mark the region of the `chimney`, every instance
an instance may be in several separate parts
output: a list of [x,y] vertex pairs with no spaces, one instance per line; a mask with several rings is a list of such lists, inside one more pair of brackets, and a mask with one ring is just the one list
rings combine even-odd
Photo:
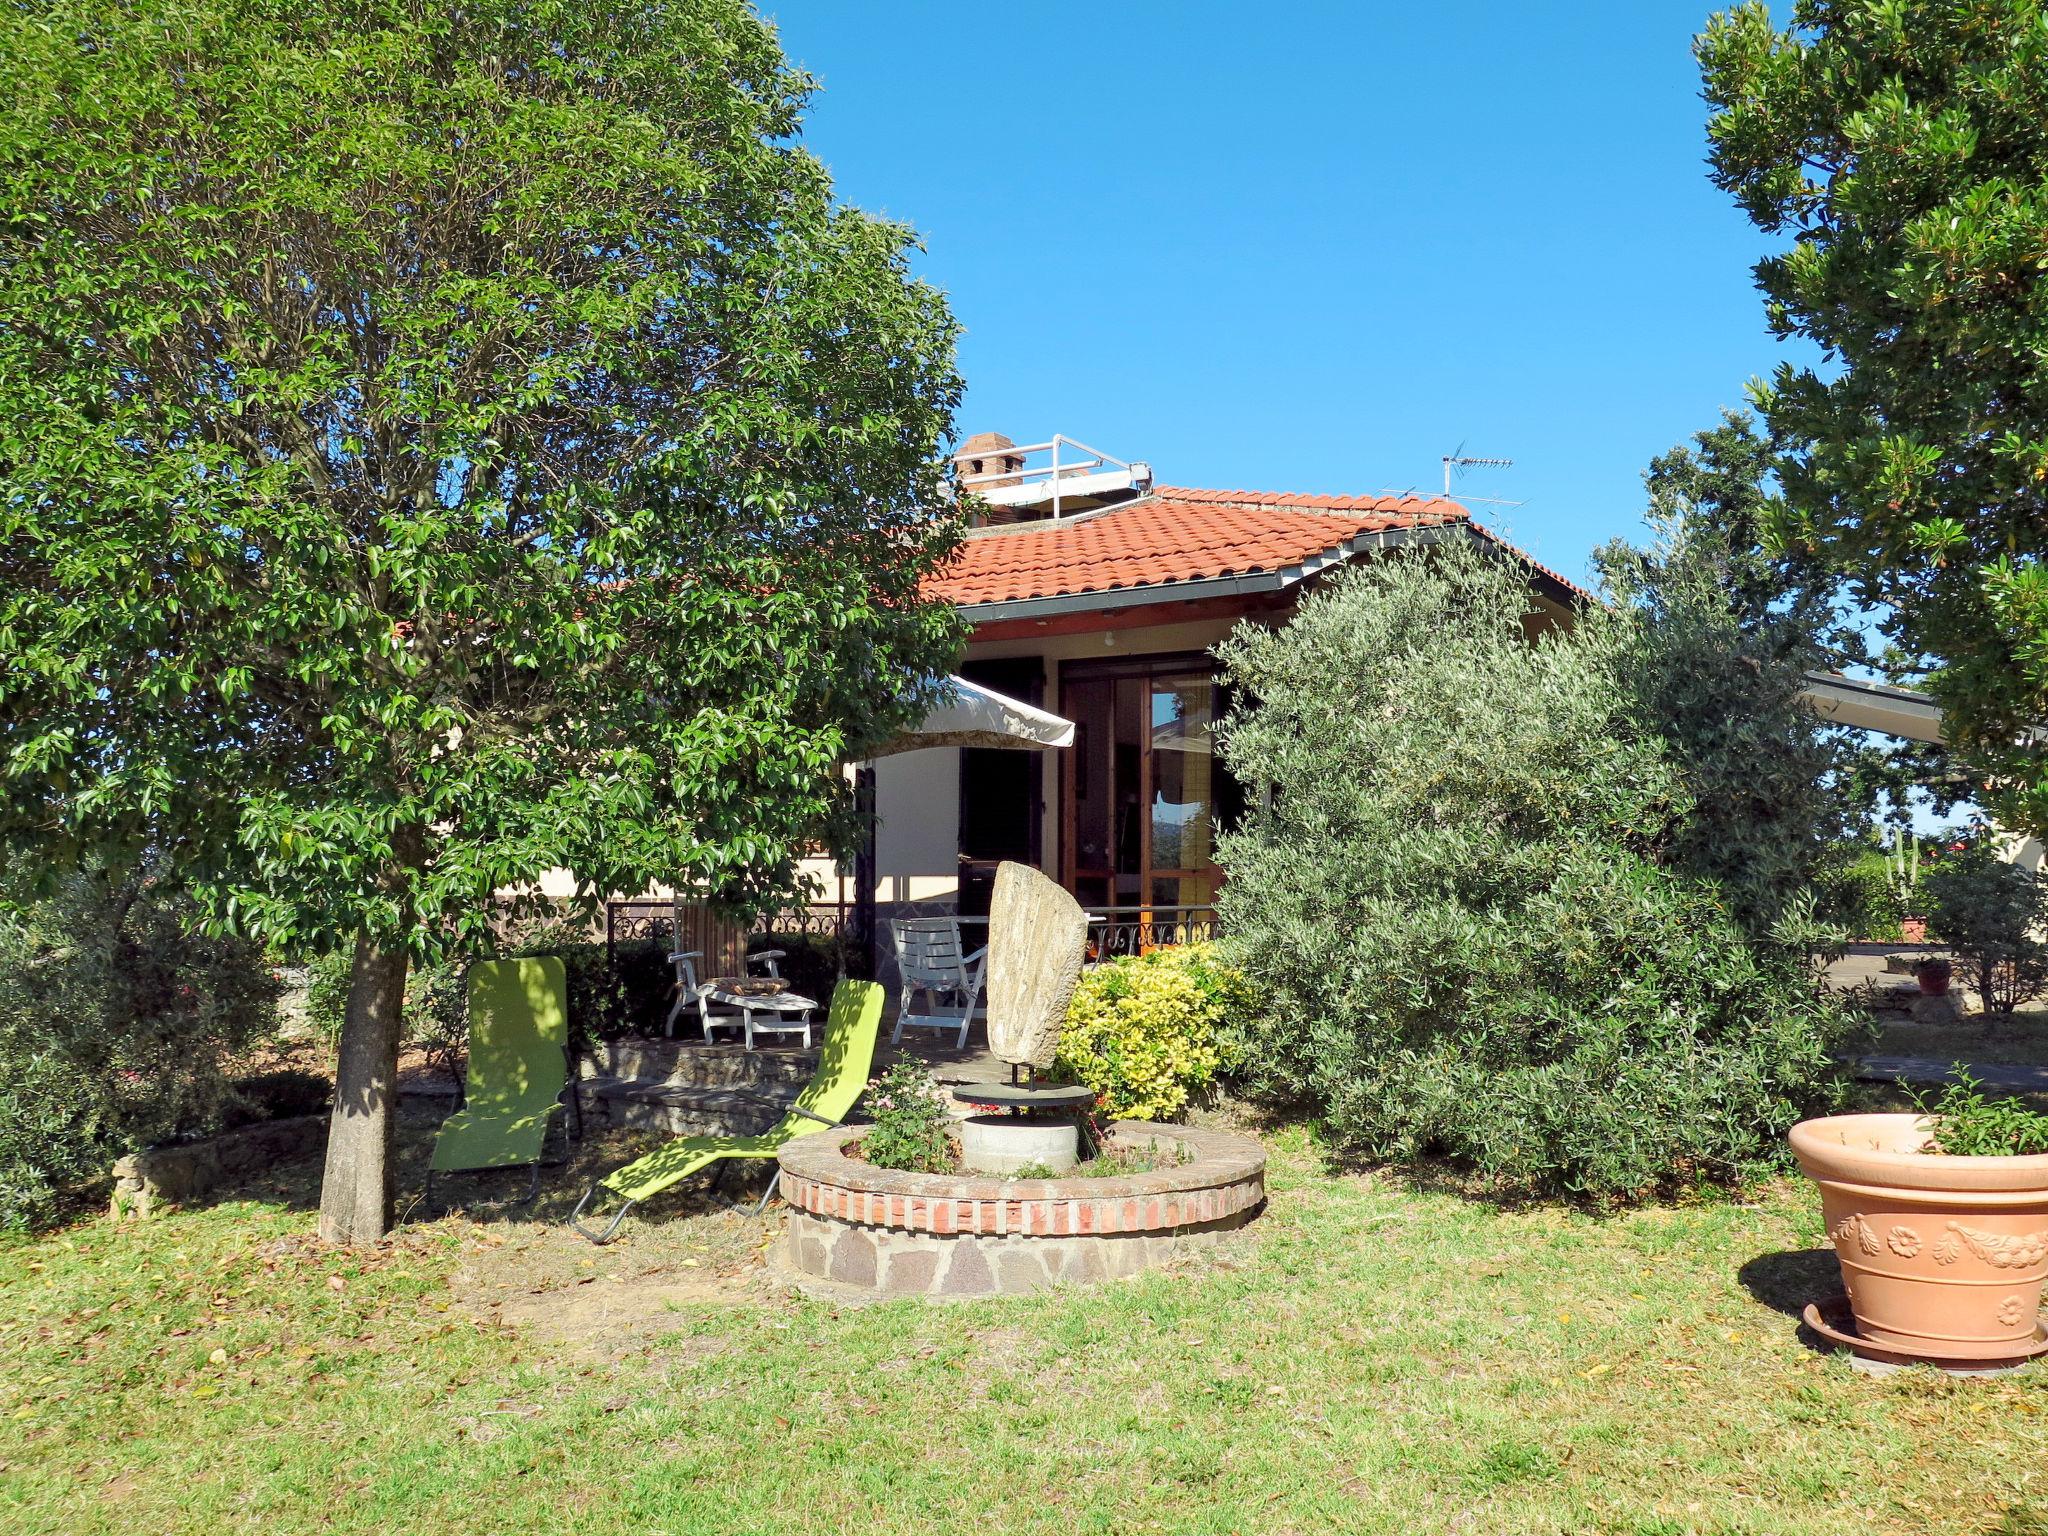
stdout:
[[[1023,455],[1004,451],[1016,448],[1013,439],[999,432],[982,432],[969,437],[953,455],[955,487],[965,493],[981,492],[1018,484],[1025,462]],[[1017,511],[1007,508],[984,508],[980,522],[1009,522],[1017,520]],[[998,479],[979,479],[983,476],[1002,476]]]

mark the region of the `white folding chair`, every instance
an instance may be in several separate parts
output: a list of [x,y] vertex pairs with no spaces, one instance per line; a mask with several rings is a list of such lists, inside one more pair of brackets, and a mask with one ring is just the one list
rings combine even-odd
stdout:
[[[890,920],[900,978],[899,1010],[891,1044],[900,1043],[905,1027],[957,1032],[957,1047],[964,1049],[983,985],[987,947],[965,954],[958,919],[947,917]],[[926,1001],[922,1010],[915,1006],[920,993]]]
[[[738,1011],[722,1005],[715,1015],[703,996],[704,990],[694,964],[705,957],[702,951],[683,951],[678,948],[666,956],[675,971],[674,1000],[665,1022],[665,1034],[672,1037],[677,1019],[689,1008],[697,1007],[702,1022],[705,1040],[710,1040],[713,1023],[737,1023],[741,1021]],[[788,953],[780,948],[749,953],[745,958],[742,969],[765,964],[767,978],[780,979],[779,961]],[[685,929],[683,905],[679,898],[672,901],[672,930],[679,945]]]

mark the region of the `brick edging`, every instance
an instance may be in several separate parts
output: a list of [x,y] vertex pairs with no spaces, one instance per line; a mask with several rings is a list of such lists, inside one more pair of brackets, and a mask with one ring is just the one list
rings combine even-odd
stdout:
[[1175,1167],[1129,1177],[1010,1180],[885,1170],[847,1156],[841,1150],[863,1135],[822,1133],[793,1141],[779,1152],[783,1197],[792,1207],[811,1215],[858,1225],[937,1235],[1028,1236],[1155,1235],[1227,1221],[1263,1203],[1265,1151],[1252,1139],[1227,1132],[1122,1120],[1109,1127],[1112,1136],[1135,1144],[1166,1142],[1193,1156]]

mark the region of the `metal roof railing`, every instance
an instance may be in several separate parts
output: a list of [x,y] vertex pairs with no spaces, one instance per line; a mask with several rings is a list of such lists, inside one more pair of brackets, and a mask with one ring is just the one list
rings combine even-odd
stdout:
[[1096,499],[1123,493],[1148,491],[1154,481],[1151,466],[1143,461],[1124,461],[1060,433],[1043,443],[990,448],[982,457],[1001,461],[1026,460],[1038,455],[1048,455],[1046,462],[962,476],[956,482],[961,491],[973,493],[992,505],[1015,507],[1048,505],[1055,521],[1063,515],[1063,501],[1079,498]]

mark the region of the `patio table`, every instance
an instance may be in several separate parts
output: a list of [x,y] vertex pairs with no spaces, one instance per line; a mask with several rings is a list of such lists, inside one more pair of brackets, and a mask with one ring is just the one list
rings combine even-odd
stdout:
[[[756,1035],[802,1034],[802,1046],[807,1049],[812,1045],[812,1014],[818,1005],[815,1000],[787,990],[766,992],[735,985],[732,978],[718,978],[706,984],[699,996],[700,1019],[707,1042],[714,1027],[729,1025],[743,1029],[745,1048],[753,1049]],[[712,1011],[714,1004],[723,1011],[715,1016]]]

